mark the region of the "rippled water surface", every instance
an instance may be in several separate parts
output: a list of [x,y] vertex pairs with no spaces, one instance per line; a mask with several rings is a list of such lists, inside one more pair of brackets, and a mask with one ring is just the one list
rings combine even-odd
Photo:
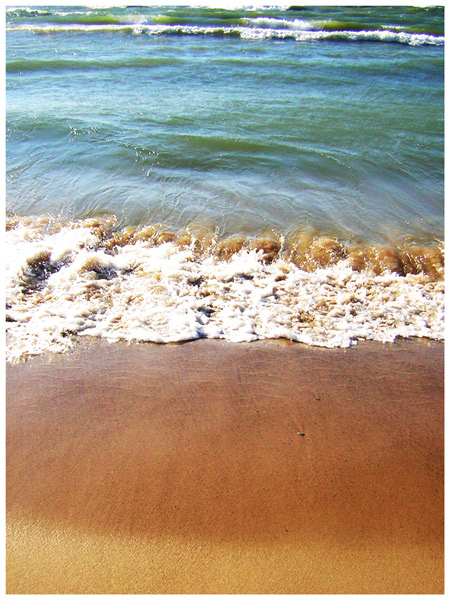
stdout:
[[6,14],[6,66],[7,106],[6,175],[9,255],[7,300],[10,358],[15,359],[48,349],[67,349],[76,335],[165,342],[200,337],[221,337],[238,341],[277,336],[320,345],[349,345],[359,339],[393,340],[398,335],[443,338],[444,96],[444,7],[341,7],[225,9],[173,7],[9,7]]
[[122,224],[163,223],[180,228],[201,216],[225,232],[257,233],[263,228],[273,228],[280,233],[308,225],[323,233],[371,241],[412,236],[429,241],[443,235],[443,9],[402,7],[319,7],[298,11],[269,9],[237,10],[137,7],[111,9],[32,7],[7,11],[7,192],[9,209],[20,214],[53,214],[77,218],[115,212]]

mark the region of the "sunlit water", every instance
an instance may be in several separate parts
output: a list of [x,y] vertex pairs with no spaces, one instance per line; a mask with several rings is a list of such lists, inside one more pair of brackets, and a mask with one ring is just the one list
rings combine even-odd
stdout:
[[[163,341],[211,336],[239,340],[281,337],[325,345],[348,345],[358,339],[394,339],[396,335],[443,336],[443,217],[444,211],[443,142],[443,68],[444,54],[443,7],[316,7],[299,11],[276,9],[231,10],[146,7],[111,8],[27,7],[7,10],[7,202],[10,248],[8,303],[12,357],[69,345],[80,333],[116,339]],[[389,277],[406,288],[380,303],[366,296],[368,311],[359,312],[362,300],[351,300],[344,320],[331,310],[343,301],[338,292],[331,303],[318,288],[334,268],[344,294],[350,290],[344,271],[355,278],[354,291],[376,277]],[[227,275],[217,275],[234,261],[239,261],[237,287],[227,303]],[[415,312],[406,324],[401,316],[386,318],[389,303]],[[186,321],[170,310],[180,309],[180,297],[186,296]],[[70,326],[64,323],[73,311],[77,316]],[[63,232],[55,248],[55,231]],[[130,309],[121,304],[128,293]],[[96,302],[91,289],[100,289]]]

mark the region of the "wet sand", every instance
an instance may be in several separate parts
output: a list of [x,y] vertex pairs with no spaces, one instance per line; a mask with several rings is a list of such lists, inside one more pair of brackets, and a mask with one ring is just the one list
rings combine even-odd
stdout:
[[410,339],[391,344],[365,342],[346,350],[313,348],[297,344],[269,342],[234,344],[213,340],[205,340],[174,346],[108,344],[97,341],[83,343],[73,354],[33,359],[22,365],[7,365],[7,593],[444,593],[443,402],[444,344]]

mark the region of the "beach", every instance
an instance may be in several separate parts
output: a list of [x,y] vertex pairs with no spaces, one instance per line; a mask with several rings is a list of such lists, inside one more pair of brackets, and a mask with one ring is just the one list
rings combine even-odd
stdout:
[[237,344],[214,339],[178,344],[109,344],[103,340],[82,340],[71,353],[38,356],[20,364],[7,364],[7,594],[51,593],[297,593],[444,593],[443,378],[444,343],[414,339],[385,344],[367,341],[349,348],[321,348],[288,342],[265,341]]
[[27,6],[6,8],[6,147],[5,284],[6,324],[7,592],[14,594],[354,594],[444,593],[444,342],[445,338],[444,99],[444,6],[309,6],[265,5],[222,7],[214,0],[213,6]]

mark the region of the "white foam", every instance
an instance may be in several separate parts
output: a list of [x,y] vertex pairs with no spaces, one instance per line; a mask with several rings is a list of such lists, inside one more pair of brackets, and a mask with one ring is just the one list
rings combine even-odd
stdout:
[[298,20],[293,22],[289,29],[283,28],[250,27],[234,26],[227,27],[207,26],[163,25],[144,24],[140,21],[135,23],[123,24],[96,24],[82,25],[78,24],[36,25],[28,24],[10,25],[6,27],[6,31],[16,31],[23,30],[38,33],[79,32],[107,32],[116,31],[131,32],[137,35],[141,34],[154,35],[169,34],[173,33],[191,35],[238,35],[244,39],[282,39],[291,38],[300,42],[328,40],[385,42],[386,43],[399,43],[413,46],[430,45],[444,45],[445,36],[437,36],[420,33],[415,34],[401,31],[384,30],[364,31],[311,31],[303,28],[302,23],[308,23]]
[[[8,321],[7,359],[13,362],[44,351],[61,352],[70,349],[78,336],[100,337],[112,342],[120,340],[165,343],[208,337],[240,342],[272,338],[284,338],[313,345],[332,347],[346,347],[366,338],[388,343],[399,336],[444,339],[444,284],[420,276],[376,275],[354,272],[346,260],[331,267],[307,273],[281,257],[267,265],[256,250],[243,250],[226,261],[220,261],[216,255],[198,257],[192,249],[181,249],[171,242],[155,246],[142,241],[114,249],[116,254],[109,254],[100,245],[100,237],[88,227],[68,227],[46,234],[29,226],[20,226],[6,233],[8,247],[6,296]],[[26,285],[30,278],[30,264],[42,255],[57,268],[35,286]]]
[[263,28],[278,29],[309,30],[313,29],[312,23],[310,21],[299,19],[288,20],[286,19],[281,19],[270,17],[257,17],[246,19],[247,23],[251,26],[258,28],[265,27]]

